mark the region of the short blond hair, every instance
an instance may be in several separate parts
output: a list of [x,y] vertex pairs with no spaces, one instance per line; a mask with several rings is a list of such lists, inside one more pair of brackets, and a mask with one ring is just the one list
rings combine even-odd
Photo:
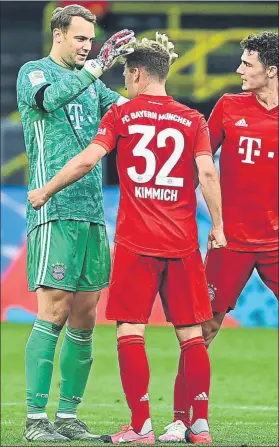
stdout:
[[52,14],[51,21],[50,20],[51,32],[56,28],[60,29],[64,32],[68,32],[67,31],[71,23],[72,17],[78,16],[83,18],[89,22],[95,25],[96,23],[96,17],[91,11],[84,7],[80,5],[68,5],[63,8],[59,7],[54,10]]
[[150,76],[158,77],[159,80],[162,81],[166,79],[168,75],[170,66],[170,55],[168,51],[162,45],[155,41],[145,38],[140,41],[137,41],[131,45],[134,49],[134,52],[124,57],[124,61],[128,69],[143,67],[147,71]]

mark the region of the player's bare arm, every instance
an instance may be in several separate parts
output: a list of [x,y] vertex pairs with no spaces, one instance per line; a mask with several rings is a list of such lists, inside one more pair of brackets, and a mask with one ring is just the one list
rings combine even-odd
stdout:
[[211,216],[212,222],[212,229],[209,236],[209,249],[214,248],[222,248],[227,244],[223,229],[222,209],[221,192],[218,173],[211,156],[209,155],[201,155],[196,158],[196,163],[198,171],[199,182],[201,186],[201,190]]
[[41,188],[33,190],[28,192],[28,199],[34,209],[38,210],[56,193],[80,179],[93,169],[96,164],[107,154],[106,150],[100,145],[92,143],[83,151],[68,162],[48,183]]

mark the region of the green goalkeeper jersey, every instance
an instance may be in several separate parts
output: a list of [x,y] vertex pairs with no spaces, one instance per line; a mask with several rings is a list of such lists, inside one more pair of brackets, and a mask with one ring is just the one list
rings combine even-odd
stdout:
[[[87,147],[91,140],[96,134],[100,120],[109,107],[119,99],[120,95],[107,88],[102,81],[98,80],[94,82],[90,74],[85,70],[70,70],[54,62],[49,56],[37,61],[26,63],[19,71],[17,82],[17,95],[18,107],[22,122],[29,167],[29,190],[41,187],[47,182],[74,156]],[[77,182],[69,186],[52,197],[39,211],[35,211],[28,202],[27,209],[27,233],[33,230],[36,226],[51,220],[66,220],[70,219],[104,224],[103,198],[102,191],[102,166],[100,161],[95,169]],[[38,108],[36,95],[44,85],[43,107]]]

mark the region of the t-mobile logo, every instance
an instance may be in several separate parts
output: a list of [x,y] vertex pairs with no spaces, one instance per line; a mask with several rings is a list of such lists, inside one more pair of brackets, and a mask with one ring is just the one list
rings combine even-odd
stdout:
[[[240,154],[245,154],[246,151],[246,157],[244,160],[240,160],[244,163],[253,164],[256,162],[252,160],[252,156],[253,156],[257,157],[261,155],[261,152],[260,152],[262,140],[257,138],[243,137],[242,135],[240,138],[239,144],[240,146],[238,152]],[[268,159],[269,158],[274,158],[275,153],[271,151],[270,150],[267,154]],[[247,147],[242,147],[242,143]]]
[[[80,124],[83,120],[84,119],[82,113],[83,113],[82,106],[81,104],[69,104],[68,108],[69,112],[70,119],[75,122],[75,129],[77,130],[81,130],[82,128]],[[72,111],[72,115],[71,113]]]
[[[238,152],[241,154],[245,154],[246,151],[246,157],[244,160],[240,160],[244,163],[253,164],[256,162],[252,160],[252,155],[256,156],[254,157],[260,156],[261,140],[261,139],[246,137],[241,136],[240,139],[239,144],[240,146]],[[247,143],[244,143],[244,147],[241,146],[243,142],[244,142],[247,141]]]

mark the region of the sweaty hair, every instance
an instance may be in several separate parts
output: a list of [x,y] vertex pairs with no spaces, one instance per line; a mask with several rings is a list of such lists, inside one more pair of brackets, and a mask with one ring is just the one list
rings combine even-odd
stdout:
[[259,34],[251,34],[245,39],[240,42],[240,45],[243,50],[247,49],[248,52],[253,51],[258,51],[258,56],[260,61],[266,68],[270,66],[276,66],[278,69],[278,60],[279,62],[278,53],[278,33],[274,32],[269,32],[265,31]]
[[51,32],[56,28],[60,29],[64,32],[68,32],[67,31],[71,23],[72,17],[78,16],[93,24],[96,24],[96,17],[91,11],[84,7],[80,5],[69,5],[63,8],[59,7],[53,11],[50,24],[51,26]]
[[170,66],[170,57],[168,51],[161,45],[153,40],[143,39],[143,41],[133,44],[134,52],[125,57],[124,60],[128,69],[138,68],[140,67],[144,68],[149,75],[153,77],[157,77],[161,82],[167,78]]

